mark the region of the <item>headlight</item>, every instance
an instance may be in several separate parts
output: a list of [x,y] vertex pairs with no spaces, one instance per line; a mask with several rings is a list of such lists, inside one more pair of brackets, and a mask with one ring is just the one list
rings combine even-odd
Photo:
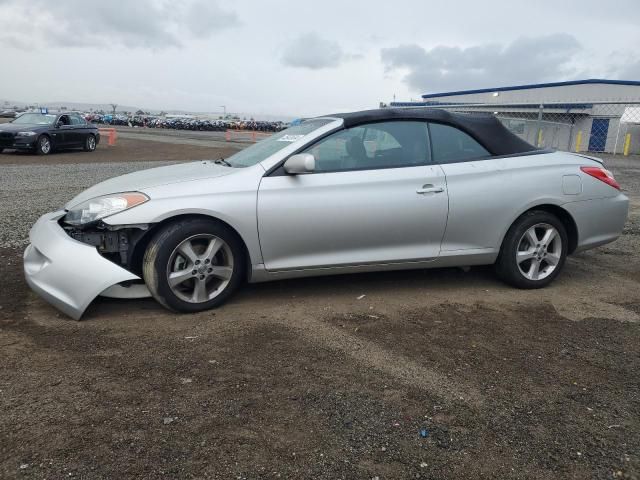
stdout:
[[64,219],[66,223],[74,225],[81,225],[89,223],[126,210],[146,202],[150,199],[144,194],[137,192],[125,192],[98,197],[88,200],[70,208]]
[[16,134],[16,136],[21,137],[27,137],[34,136],[38,133],[31,131],[21,131]]

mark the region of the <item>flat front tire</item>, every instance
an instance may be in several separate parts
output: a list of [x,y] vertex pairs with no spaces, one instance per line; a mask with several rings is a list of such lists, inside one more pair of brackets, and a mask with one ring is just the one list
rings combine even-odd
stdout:
[[558,276],[564,265],[567,256],[568,238],[565,227],[555,215],[545,211],[531,211],[524,214],[514,222],[504,239],[496,265],[496,271],[499,277],[507,283],[518,288],[529,289],[541,288],[547,286]]
[[242,282],[245,270],[244,248],[236,233],[222,223],[203,219],[187,219],[167,225],[154,236],[146,249],[143,261],[143,276],[146,284],[155,299],[169,309],[180,312],[196,312],[216,307],[222,304],[235,292]]

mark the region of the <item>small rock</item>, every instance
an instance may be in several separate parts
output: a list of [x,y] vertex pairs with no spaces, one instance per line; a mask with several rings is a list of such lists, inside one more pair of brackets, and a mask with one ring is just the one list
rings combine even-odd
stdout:
[[360,300],[366,297],[366,296],[367,295],[363,294],[359,296],[358,295],[357,300]]
[[28,468],[30,466],[27,464],[21,464],[19,468],[23,470]]
[[164,417],[163,421],[164,425],[168,425],[175,421],[175,418],[173,417]]

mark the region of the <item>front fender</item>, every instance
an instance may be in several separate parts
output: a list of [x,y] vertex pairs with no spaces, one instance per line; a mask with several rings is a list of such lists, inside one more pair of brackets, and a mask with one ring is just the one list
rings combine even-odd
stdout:
[[222,221],[234,229],[246,245],[252,265],[263,263],[258,236],[256,210],[256,202],[257,192],[243,194],[197,195],[185,197],[180,197],[153,199],[146,203],[121,213],[102,219],[105,224],[116,226],[121,226],[143,224],[156,224],[178,216],[191,215],[201,215]]

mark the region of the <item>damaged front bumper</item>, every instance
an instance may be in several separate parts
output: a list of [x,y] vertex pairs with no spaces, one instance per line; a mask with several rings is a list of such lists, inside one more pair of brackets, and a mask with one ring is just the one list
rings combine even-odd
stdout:
[[[91,302],[104,292],[108,296],[117,296],[118,284],[128,281],[141,280],[138,276],[130,272],[101,256],[95,247],[80,242],[70,237],[58,222],[67,213],[62,210],[43,215],[32,228],[29,235],[31,241],[24,253],[24,271],[26,280],[30,287],[52,305],[71,317],[78,320]],[[136,297],[148,296],[148,292],[140,291]]]

